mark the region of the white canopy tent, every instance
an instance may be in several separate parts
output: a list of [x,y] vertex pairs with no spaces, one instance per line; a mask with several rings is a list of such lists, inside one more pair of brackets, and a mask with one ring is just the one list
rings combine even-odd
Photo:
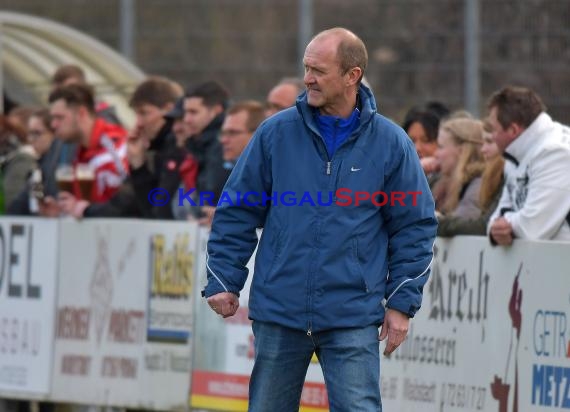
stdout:
[[142,71],[115,51],[95,39],[67,26],[42,18],[11,12],[0,11],[0,89],[6,91],[9,96],[21,104],[45,105],[50,88],[50,80],[57,67],[64,64],[75,64],[84,69],[89,83],[95,87],[98,98],[114,106],[121,120],[128,126],[133,125],[134,115],[128,106],[128,99],[133,89],[146,76]]

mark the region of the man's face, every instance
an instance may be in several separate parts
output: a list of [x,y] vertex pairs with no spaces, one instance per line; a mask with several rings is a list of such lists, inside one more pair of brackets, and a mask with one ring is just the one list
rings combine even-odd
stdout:
[[307,95],[309,105],[320,109],[321,113],[331,115],[338,115],[339,109],[343,108],[347,101],[347,74],[343,75],[337,58],[337,53],[338,39],[333,36],[328,36],[315,39],[307,46],[303,61],[305,68],[305,72],[304,81],[307,88]]
[[69,106],[67,104],[62,98],[52,103],[50,107],[51,121],[51,127],[57,137],[66,142],[77,142],[81,140],[81,131],[79,125],[79,109],[75,107]]
[[163,116],[169,109],[169,107],[162,108],[146,103],[144,103],[134,108],[136,119],[135,127],[137,136],[149,140],[153,140],[165,123]]
[[291,84],[282,84],[274,87],[269,93],[267,97],[265,116],[268,117],[280,111],[290,107],[294,105],[298,94],[299,94],[297,87]]
[[218,110],[214,107],[208,107],[203,104],[203,99],[199,97],[190,97],[184,99],[184,121],[187,125],[190,136],[194,136],[200,134],[212,121],[218,113]]
[[497,107],[492,107],[489,114],[488,120],[493,130],[492,136],[500,151],[504,152],[511,142],[517,137],[514,132],[513,127],[509,126],[505,130],[498,120],[498,111]]
[[223,150],[223,157],[225,161],[234,161],[240,156],[250,140],[253,134],[247,127],[248,115],[247,111],[241,111],[233,114],[227,115],[222,126],[220,136],[220,140]]

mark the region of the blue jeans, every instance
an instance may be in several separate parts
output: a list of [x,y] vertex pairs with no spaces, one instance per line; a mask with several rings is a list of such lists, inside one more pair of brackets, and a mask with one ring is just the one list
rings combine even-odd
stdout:
[[331,412],[382,412],[379,385],[380,363],[379,354],[378,329],[375,325],[363,328],[338,329],[317,333],[308,336],[306,332],[287,328],[275,324],[253,321],[255,356],[255,363],[250,381],[249,396],[249,412],[287,412],[298,411],[305,377],[313,352],[317,355],[324,375]]

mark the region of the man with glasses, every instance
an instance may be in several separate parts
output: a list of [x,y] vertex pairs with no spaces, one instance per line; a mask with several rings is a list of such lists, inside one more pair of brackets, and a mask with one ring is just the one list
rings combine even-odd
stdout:
[[278,112],[293,106],[298,95],[304,91],[305,87],[302,79],[291,77],[284,78],[275,86],[268,93],[266,105],[265,116],[268,117]]
[[232,167],[237,161],[242,152],[249,142],[254,132],[264,119],[264,109],[262,104],[256,101],[249,100],[239,102],[230,107],[228,111],[222,127],[219,139],[222,146],[223,157],[226,165]]
[[[265,120],[264,107],[261,103],[253,100],[246,100],[234,104],[228,110],[219,136],[219,140],[222,148],[224,162],[224,167],[229,170],[233,169],[239,157],[249,142],[258,126]],[[210,226],[216,209],[214,206],[205,206],[201,208],[204,215],[199,221],[200,224]]]

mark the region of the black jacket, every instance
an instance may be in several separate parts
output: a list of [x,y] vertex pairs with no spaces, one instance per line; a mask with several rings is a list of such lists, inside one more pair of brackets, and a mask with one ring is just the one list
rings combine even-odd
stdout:
[[[76,150],[76,146],[72,144],[64,143],[58,138],[54,139],[48,150],[38,161],[38,165],[42,173],[42,183],[44,196],[56,197],[58,192],[57,184],[55,178],[55,171],[60,161],[62,161],[65,154],[72,154]],[[8,205],[7,214],[12,215],[30,215],[29,202],[29,187],[27,187],[18,194],[12,203]]]
[[[216,203],[220,196],[229,173],[224,167],[221,145],[218,140],[218,134],[224,119],[224,114],[215,117],[201,134],[192,137],[187,140],[186,147],[180,148],[168,143],[164,143],[160,146],[160,150],[155,153],[157,157],[154,162],[147,162],[141,168],[130,171],[139,205],[145,218],[174,219],[173,207],[177,208],[178,200],[178,190],[182,181],[180,167],[190,154],[198,163],[198,174],[195,188],[199,192],[213,192]],[[165,206],[155,206],[150,203],[148,196],[151,190],[160,187],[168,192],[171,200]],[[182,216],[176,212],[177,217]]]
[[221,127],[224,120],[224,115],[222,114],[216,117],[200,135],[194,136],[188,139],[186,145],[187,150],[193,155],[198,162],[199,166],[196,188],[197,192],[213,192],[215,201],[217,203],[230,172],[224,165],[222,148],[218,138]]
[[107,202],[90,204],[85,210],[83,214],[84,217],[117,218],[130,218],[143,217],[143,213],[136,198],[134,190],[130,176],[125,179],[117,191]]
[[147,218],[172,219],[172,215],[168,206],[157,207],[151,204],[148,198],[151,189],[160,188],[162,183],[161,174],[172,152],[176,152],[179,150],[176,146],[175,138],[171,131],[172,127],[172,120],[168,120],[158,133],[151,143],[147,153],[147,160],[140,168],[130,170],[130,179],[138,207],[141,212],[142,217]]

